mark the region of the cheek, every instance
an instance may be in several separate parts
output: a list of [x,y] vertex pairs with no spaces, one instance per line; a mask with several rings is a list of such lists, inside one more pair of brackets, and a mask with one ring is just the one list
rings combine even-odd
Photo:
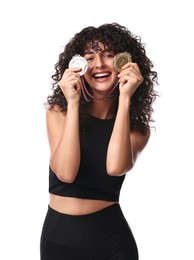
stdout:
[[118,73],[114,70],[113,69],[112,76],[113,77],[115,81],[119,79],[118,77]]
[[88,71],[92,69],[94,66],[94,62],[89,61],[88,64]]
[[88,64],[88,66],[87,70],[84,75],[84,76],[89,77],[91,75],[92,67],[92,66]]
[[114,67],[114,61],[113,63],[114,59],[112,58],[107,60],[106,61],[107,66],[108,66],[113,69]]
[[89,75],[91,74],[88,74],[88,70],[84,75],[84,79],[88,82],[90,81],[91,77]]

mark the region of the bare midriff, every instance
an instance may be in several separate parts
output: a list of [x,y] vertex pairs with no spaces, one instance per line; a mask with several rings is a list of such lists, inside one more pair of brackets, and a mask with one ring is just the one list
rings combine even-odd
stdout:
[[59,212],[64,214],[75,215],[84,215],[96,212],[101,210],[118,202],[112,202],[99,200],[83,199],[71,197],[65,197],[53,194],[50,194],[50,201],[49,206],[53,209]]

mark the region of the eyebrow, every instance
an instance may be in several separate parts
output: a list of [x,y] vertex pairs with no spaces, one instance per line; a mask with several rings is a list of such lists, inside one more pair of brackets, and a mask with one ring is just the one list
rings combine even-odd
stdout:
[[[86,51],[85,53],[84,51],[84,55],[89,54],[94,54],[100,51]],[[102,52],[100,53],[109,52],[113,52],[106,49],[103,50],[99,52]]]
[[83,53],[85,54],[83,55],[90,54],[94,54],[96,52],[92,51],[87,51]]

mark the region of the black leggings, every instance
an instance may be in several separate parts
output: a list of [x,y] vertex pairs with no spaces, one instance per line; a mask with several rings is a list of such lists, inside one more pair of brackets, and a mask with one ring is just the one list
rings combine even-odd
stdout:
[[54,210],[49,207],[45,220],[42,231],[40,247],[41,260],[138,260],[138,252],[135,240],[131,231],[122,212],[119,204],[115,204],[97,212],[85,215],[75,216],[60,213]]

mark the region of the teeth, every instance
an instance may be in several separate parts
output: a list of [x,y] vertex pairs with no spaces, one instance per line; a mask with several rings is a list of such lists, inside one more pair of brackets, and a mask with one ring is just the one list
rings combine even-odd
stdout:
[[101,77],[108,76],[110,75],[106,73],[102,73],[100,74],[95,74],[94,77]]

